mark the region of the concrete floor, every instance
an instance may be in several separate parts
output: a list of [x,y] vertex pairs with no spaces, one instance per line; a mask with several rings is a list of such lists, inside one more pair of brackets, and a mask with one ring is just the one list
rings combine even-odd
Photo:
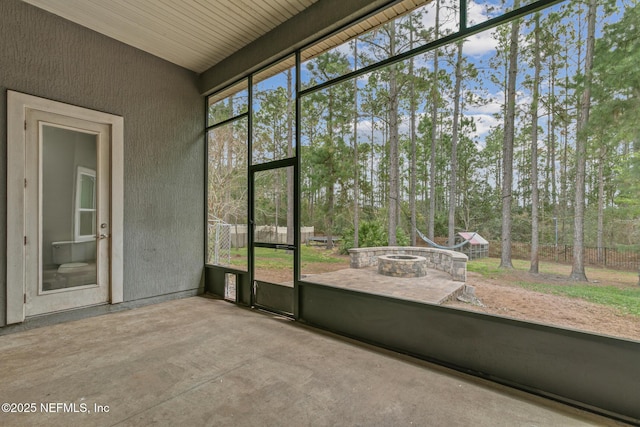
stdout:
[[596,426],[622,424],[532,395],[471,377],[414,359],[322,332],[276,316],[238,307],[222,300],[200,297],[192,297],[96,317],[0,336],[0,401],[34,405],[35,413],[0,414],[0,426],[138,426],[142,425],[195,426],[409,426]]

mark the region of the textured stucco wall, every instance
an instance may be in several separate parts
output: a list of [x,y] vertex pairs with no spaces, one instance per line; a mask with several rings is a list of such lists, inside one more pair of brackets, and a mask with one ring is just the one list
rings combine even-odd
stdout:
[[195,289],[200,285],[203,265],[204,203],[204,169],[203,152],[204,102],[199,94],[196,74],[19,1],[15,0],[1,0],[0,5],[0,196],[0,253],[0,326],[5,324],[6,268],[6,89],[13,90],[122,116],[124,121],[124,300],[129,301]]

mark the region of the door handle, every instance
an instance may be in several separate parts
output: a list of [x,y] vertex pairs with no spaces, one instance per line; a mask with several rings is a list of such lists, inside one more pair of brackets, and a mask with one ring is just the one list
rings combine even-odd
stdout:
[[100,239],[105,239],[109,237],[107,234],[102,233],[103,234],[101,234],[97,237]]

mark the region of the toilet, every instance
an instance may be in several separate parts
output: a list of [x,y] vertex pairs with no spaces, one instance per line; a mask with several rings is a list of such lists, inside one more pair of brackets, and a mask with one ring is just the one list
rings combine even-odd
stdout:
[[52,242],[52,259],[53,263],[59,266],[57,272],[62,274],[66,274],[80,272],[86,269],[90,261],[95,260],[96,256],[96,245],[95,240],[84,242],[64,241]]

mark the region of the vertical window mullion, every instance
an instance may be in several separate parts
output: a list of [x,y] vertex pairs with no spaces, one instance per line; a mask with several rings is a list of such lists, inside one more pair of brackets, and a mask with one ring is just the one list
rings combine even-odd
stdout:
[[301,100],[300,96],[301,84],[301,78],[300,74],[301,66],[301,49],[295,51],[295,109],[294,113],[295,139],[295,155],[293,201],[294,225],[294,244],[297,249],[294,253],[294,301],[293,314],[295,319],[299,319],[299,282],[301,274],[301,256],[300,252],[301,248],[300,223],[300,198],[301,200],[300,187],[301,153],[301,128],[300,124],[301,120],[300,114],[301,110]]
[[[247,259],[249,276],[252,281],[255,274],[254,270],[255,260],[253,245],[255,237],[254,234],[254,187],[252,170],[253,160],[252,156],[253,150],[253,78],[250,74],[247,78],[247,91],[248,95],[247,106],[247,160],[247,187],[248,191],[247,198],[247,248],[248,254]],[[254,306],[255,301],[255,297],[253,289],[255,289],[252,282],[250,285],[250,306]]]

